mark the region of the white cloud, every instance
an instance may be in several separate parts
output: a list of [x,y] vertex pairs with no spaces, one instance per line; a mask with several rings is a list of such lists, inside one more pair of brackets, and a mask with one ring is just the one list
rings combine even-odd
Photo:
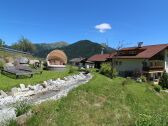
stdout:
[[106,32],[106,31],[111,29],[112,28],[110,24],[106,23],[102,23],[102,24],[97,25],[96,24],[95,29],[100,30],[98,31],[102,33]]

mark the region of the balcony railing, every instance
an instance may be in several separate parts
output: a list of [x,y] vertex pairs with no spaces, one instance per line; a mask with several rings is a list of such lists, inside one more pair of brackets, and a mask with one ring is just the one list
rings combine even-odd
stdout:
[[150,66],[146,67],[143,67],[143,71],[163,71],[164,70],[164,66]]

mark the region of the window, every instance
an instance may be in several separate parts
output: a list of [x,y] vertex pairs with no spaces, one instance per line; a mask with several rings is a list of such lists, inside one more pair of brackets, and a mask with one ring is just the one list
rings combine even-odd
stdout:
[[136,54],[136,51],[129,51],[129,54],[134,55]]
[[122,65],[122,61],[115,61],[115,65]]
[[115,64],[118,65],[118,61],[116,61]]
[[159,71],[158,76],[161,77],[161,73]]
[[122,51],[118,53],[120,54],[118,55],[125,55],[126,53]]
[[143,67],[147,67],[148,63],[147,65],[147,61],[144,60],[142,63],[143,65]]
[[150,66],[153,66],[153,64],[154,63],[150,62]]
[[122,65],[122,61],[119,61],[119,65]]

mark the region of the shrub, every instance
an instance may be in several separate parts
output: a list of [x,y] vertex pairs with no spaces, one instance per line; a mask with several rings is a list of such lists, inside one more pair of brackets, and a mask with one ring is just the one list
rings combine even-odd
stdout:
[[125,79],[122,83],[122,86],[124,86],[128,84],[127,78],[126,81]]
[[4,59],[6,63],[13,62],[14,61],[12,57],[7,57],[9,56],[5,57]]
[[46,70],[47,68],[47,62],[45,60],[42,65],[43,69]]
[[109,63],[103,63],[101,66],[100,71],[99,72],[104,75],[108,77],[113,77],[117,76],[117,72],[116,69],[112,69],[111,66],[111,64]]
[[68,73],[70,74],[75,72],[75,68],[74,67],[70,65],[69,68],[69,72]]
[[82,71],[80,72],[86,71],[86,69],[82,67],[78,67],[78,71]]
[[0,70],[4,68],[3,67],[5,63],[3,60],[0,60]]
[[152,118],[150,115],[142,114],[141,114],[140,113],[139,118],[135,123],[135,126],[152,126],[152,120],[151,122]]
[[128,77],[123,81],[122,82],[122,86],[124,86],[130,84],[134,82],[130,77]]
[[160,92],[161,88],[162,89],[160,85],[154,85],[154,89],[156,92]]
[[147,82],[147,78],[145,76],[141,76],[140,78],[142,81],[143,82]]
[[136,78],[141,76],[141,72],[140,71],[136,69],[137,70],[134,70],[132,74],[134,75],[132,76]]
[[30,110],[31,106],[27,101],[23,101],[16,103],[15,108],[16,108],[15,111],[17,117],[28,112]]
[[168,74],[165,72],[164,72],[159,81],[159,85],[163,88],[168,88]]

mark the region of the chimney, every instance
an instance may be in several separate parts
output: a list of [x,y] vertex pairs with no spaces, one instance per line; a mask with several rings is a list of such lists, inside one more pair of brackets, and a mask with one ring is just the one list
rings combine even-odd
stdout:
[[138,48],[141,48],[143,44],[143,42],[138,42]]
[[102,47],[101,54],[104,54],[104,47]]

